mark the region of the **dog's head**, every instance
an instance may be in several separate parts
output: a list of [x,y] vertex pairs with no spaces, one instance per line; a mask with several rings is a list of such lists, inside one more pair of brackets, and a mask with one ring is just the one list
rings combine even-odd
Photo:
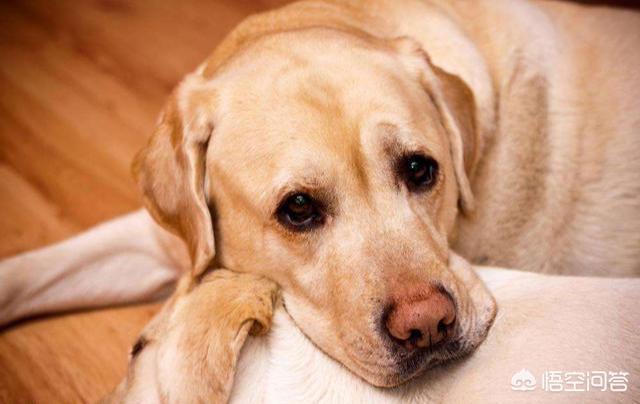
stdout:
[[475,163],[479,142],[475,130],[473,96],[462,81],[434,66],[411,39],[381,40],[360,34],[330,29],[313,28],[265,35],[241,48],[210,76],[204,66],[183,81],[165,108],[156,131],[147,148],[137,157],[134,167],[148,209],[161,224],[183,237],[190,250],[196,277],[215,261],[217,266],[264,275],[282,285],[285,306],[298,325],[316,345],[372,384],[389,387],[407,380],[432,365],[465,354],[482,341],[495,312],[495,303],[482,284],[464,266],[453,265],[447,243],[459,210],[468,211],[474,207],[467,175]]

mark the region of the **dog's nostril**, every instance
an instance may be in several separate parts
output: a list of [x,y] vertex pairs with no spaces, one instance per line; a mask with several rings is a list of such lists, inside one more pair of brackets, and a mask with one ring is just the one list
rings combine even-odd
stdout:
[[446,323],[445,325],[444,319],[443,319],[439,321],[437,326],[437,330],[439,334],[443,334],[446,336],[448,331],[448,327]]
[[422,339],[423,335],[421,331],[417,329],[411,329],[408,341],[411,346],[417,346],[419,341]]

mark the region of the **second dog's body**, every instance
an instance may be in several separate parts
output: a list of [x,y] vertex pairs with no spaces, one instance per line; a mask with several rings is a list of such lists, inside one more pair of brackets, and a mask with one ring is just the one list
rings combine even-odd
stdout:
[[[538,275],[509,270],[475,267],[496,298],[500,309],[495,322],[486,340],[470,358],[431,371],[406,385],[392,389],[380,389],[372,387],[318,350],[299,330],[284,310],[276,310],[270,333],[263,337],[248,339],[239,360],[235,383],[230,398],[231,403],[265,403],[338,402],[361,403],[492,403],[571,402],[596,403],[631,402],[640,398],[640,390],[635,377],[640,371],[640,336],[637,332],[640,315],[626,303],[640,295],[640,280],[585,278]],[[615,391],[625,384],[628,390],[615,392],[609,385],[587,389],[592,373],[597,377],[602,371],[615,373],[626,372],[626,383],[612,386]],[[528,386],[530,390],[518,390],[517,375],[523,368],[536,379],[536,384]],[[565,384],[565,373],[572,374],[584,383],[572,386],[579,390],[571,393],[572,384]],[[553,382],[554,373],[561,375],[562,383]],[[551,385],[543,384],[544,377],[551,377]]]

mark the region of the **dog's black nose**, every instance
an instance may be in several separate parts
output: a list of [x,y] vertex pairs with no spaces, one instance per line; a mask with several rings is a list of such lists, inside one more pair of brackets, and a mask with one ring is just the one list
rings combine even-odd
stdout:
[[454,305],[450,297],[446,292],[428,283],[421,285],[413,285],[404,290],[396,292],[396,298],[392,299],[392,307],[386,319],[385,326],[387,331],[393,340],[410,350],[432,346],[446,339],[450,332],[456,317]]

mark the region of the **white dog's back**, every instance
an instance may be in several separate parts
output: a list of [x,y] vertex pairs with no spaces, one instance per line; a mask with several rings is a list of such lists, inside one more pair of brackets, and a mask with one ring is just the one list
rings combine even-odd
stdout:
[[[395,389],[379,389],[366,383],[319,350],[302,334],[284,310],[279,309],[275,316],[271,332],[265,337],[251,338],[243,348],[231,400],[236,403],[341,402],[357,403],[416,402],[531,402],[535,401],[626,402],[640,399],[640,389],[634,377],[640,372],[640,313],[632,306],[640,295],[640,280],[565,277],[539,275],[516,271],[477,267],[499,302],[499,313],[487,339],[471,357],[427,373],[419,379]],[[536,383],[529,392],[512,389],[512,377],[523,369],[536,379]],[[602,376],[601,371],[607,372],[605,378],[620,381],[626,377],[627,382],[598,387],[590,386]],[[627,385],[627,392],[610,391]],[[586,391],[588,384],[590,392],[569,392],[570,388]],[[564,392],[551,391],[561,388]]]

